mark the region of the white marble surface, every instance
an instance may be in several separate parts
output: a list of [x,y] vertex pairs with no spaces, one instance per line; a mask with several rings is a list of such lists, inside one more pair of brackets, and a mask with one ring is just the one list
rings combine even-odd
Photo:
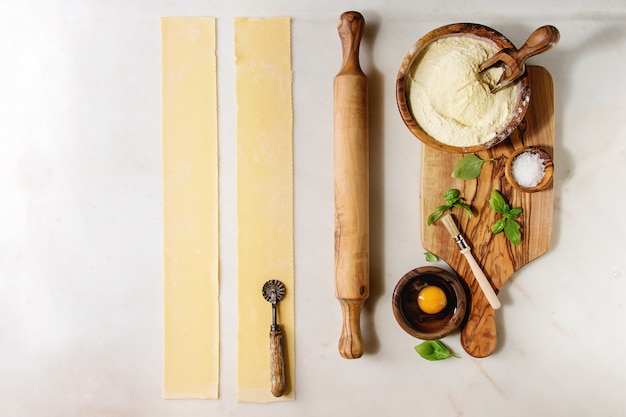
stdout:
[[[0,416],[375,416],[408,414],[436,416],[621,416],[626,414],[626,320],[625,191],[626,3],[614,0],[440,1],[411,0],[351,2],[340,0],[125,1],[27,0],[0,4]],[[556,128],[555,227],[551,251],[516,273],[502,292],[503,308],[497,315],[500,348],[491,357],[479,360],[464,354],[457,333],[444,339],[462,358],[433,363],[422,360],[412,349],[418,341],[402,331],[393,318],[390,301],[394,285],[411,268],[426,265],[420,241],[419,177],[421,145],[401,123],[393,94],[398,63],[416,39],[440,25],[463,21],[482,23],[500,30],[519,46],[533,29],[545,23],[559,27],[562,39],[556,49],[529,62],[549,68],[555,83]],[[292,16],[295,120],[296,340],[296,401],[263,405],[235,403],[236,347],[234,173],[235,168],[232,21],[234,16],[278,16]],[[161,398],[162,322],[160,111],[160,15],[216,16],[218,20],[221,149],[221,399],[210,401],[166,401]],[[368,352],[359,360],[347,361],[336,353],[342,314],[333,292],[332,81],[340,65],[340,49],[334,23],[341,12],[355,8],[364,14],[368,27],[361,60],[371,82],[372,120],[372,294],[363,317]]]

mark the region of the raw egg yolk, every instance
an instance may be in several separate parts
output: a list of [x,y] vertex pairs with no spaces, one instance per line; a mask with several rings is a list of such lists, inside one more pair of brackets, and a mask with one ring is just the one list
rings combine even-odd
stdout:
[[435,314],[441,312],[445,307],[447,303],[447,298],[444,292],[441,288],[437,286],[429,285],[420,290],[417,297],[418,307],[424,312],[428,314]]

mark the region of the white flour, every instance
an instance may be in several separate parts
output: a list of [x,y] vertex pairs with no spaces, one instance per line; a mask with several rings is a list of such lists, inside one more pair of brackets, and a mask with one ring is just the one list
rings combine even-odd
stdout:
[[465,36],[454,36],[440,39],[429,45],[411,69],[409,87],[409,97],[413,116],[424,131],[440,142],[452,146],[471,146],[486,143],[507,125],[516,106],[517,88],[506,88],[493,95],[490,91],[490,85],[494,85],[500,77],[502,69],[491,69],[480,75],[478,69],[479,65],[497,52],[498,48],[492,44],[482,40]]

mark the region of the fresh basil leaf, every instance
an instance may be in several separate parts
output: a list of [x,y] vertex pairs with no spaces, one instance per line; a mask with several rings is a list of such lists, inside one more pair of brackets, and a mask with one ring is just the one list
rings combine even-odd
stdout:
[[512,208],[506,213],[506,217],[510,219],[514,219],[518,217],[522,213],[523,209],[520,207],[515,207],[517,208]]
[[460,196],[460,191],[457,189],[450,189],[444,193],[443,198],[447,201],[457,198]]
[[439,258],[437,256],[430,252],[426,252],[424,253],[426,261],[431,262],[437,262]]
[[499,213],[505,213],[510,209],[504,198],[498,191],[494,189],[489,200],[489,203],[493,210]]
[[499,233],[503,231],[505,226],[506,220],[505,218],[501,218],[493,225],[492,229],[492,233],[495,234]]
[[460,195],[460,191],[457,189],[450,189],[444,193],[443,196],[447,204],[438,206],[433,213],[430,214],[427,218],[427,225],[430,225],[437,221],[443,214],[447,210],[457,207],[461,208],[466,211],[469,217],[472,217],[473,214],[471,209],[467,204],[462,203],[463,199]]
[[494,210],[495,211],[503,214],[503,217],[497,221],[492,228],[492,232],[495,233],[504,232],[508,240],[515,245],[521,245],[521,237],[520,224],[515,220],[523,211],[522,207],[511,208],[499,191],[493,189],[489,203]]
[[430,225],[437,221],[443,214],[445,210],[442,210],[438,208],[439,209],[437,209],[427,217],[427,225]]
[[453,356],[456,357],[460,357],[450,352],[450,351],[441,341],[437,340],[427,340],[418,345],[414,347],[415,351],[422,357],[425,359],[432,361],[442,360]]
[[470,217],[471,218],[473,214],[471,209],[468,205],[461,203],[457,203],[453,205],[456,207],[462,208],[467,214],[469,218]]
[[505,222],[504,228],[504,232],[509,241],[515,245],[521,245],[521,237],[520,226],[518,222],[510,219]]
[[451,176],[456,179],[465,180],[469,180],[477,178],[480,174],[483,165],[485,161],[479,157],[474,154],[470,154],[465,156],[458,161],[455,165],[452,172]]

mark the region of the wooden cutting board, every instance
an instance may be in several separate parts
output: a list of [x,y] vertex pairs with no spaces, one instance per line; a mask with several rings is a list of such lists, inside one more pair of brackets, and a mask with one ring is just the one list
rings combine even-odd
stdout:
[[[476,154],[483,159],[496,158],[492,161],[484,163],[480,176],[475,180],[458,180],[451,177],[452,170],[462,155],[443,152],[423,145],[421,185],[421,231],[423,247],[447,262],[468,285],[472,297],[467,320],[461,332],[461,343],[466,352],[475,357],[486,357],[493,353],[497,345],[496,315],[481,291],[464,257],[443,225],[438,223],[426,226],[426,217],[444,202],[442,193],[452,188],[459,189],[466,202],[472,207],[474,214],[470,219],[462,209],[454,208],[452,212],[476,259],[498,293],[512,274],[531,261],[546,253],[550,246],[553,226],[553,186],[537,193],[524,193],[516,190],[506,181],[504,169],[507,158],[519,144],[541,146],[554,158],[554,98],[552,78],[546,69],[538,66],[527,66],[531,82],[531,98],[525,121],[509,138],[490,150]],[[500,215],[494,212],[488,202],[493,189],[499,190],[512,207],[523,207],[523,214],[518,219],[522,227],[522,243],[518,246],[511,244],[502,233],[494,235],[490,229]],[[502,310],[508,308],[504,303]]]

